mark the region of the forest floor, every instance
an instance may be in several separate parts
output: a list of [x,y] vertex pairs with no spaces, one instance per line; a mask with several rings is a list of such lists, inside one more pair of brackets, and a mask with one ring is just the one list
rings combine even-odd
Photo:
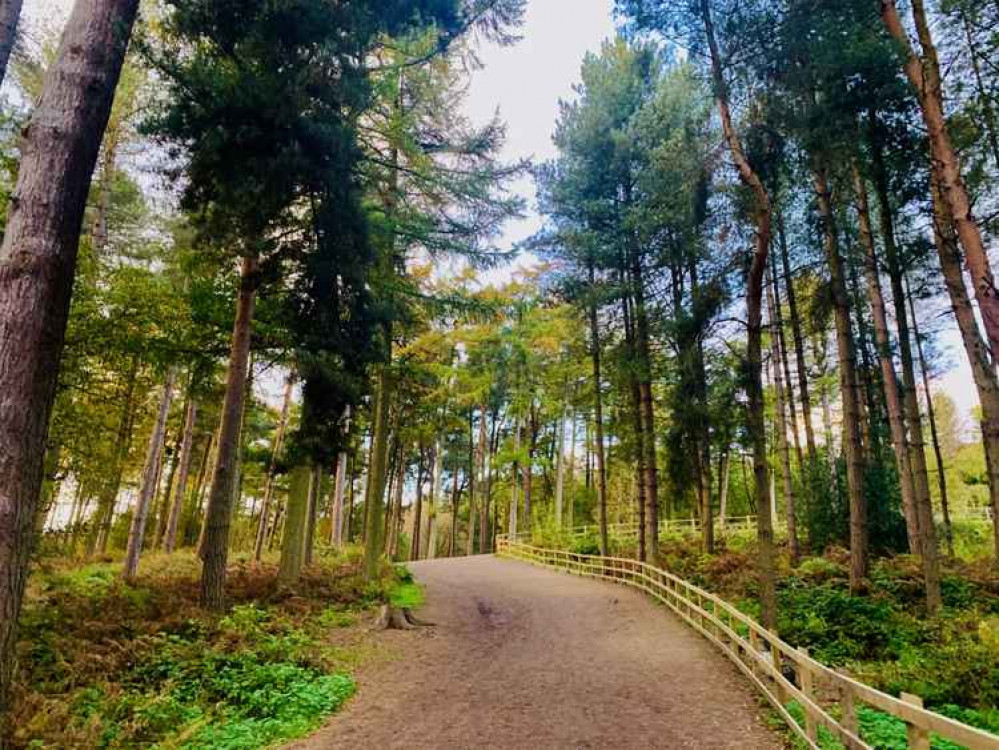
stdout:
[[484,556],[415,563],[410,566],[417,580],[426,586],[427,605],[419,615],[437,625],[410,631],[388,631],[379,635],[388,649],[406,658],[374,661],[357,671],[358,695],[318,733],[289,747],[294,750],[324,750],[328,748],[503,748],[507,750],[617,748],[783,748],[781,736],[766,727],[766,712],[759,706],[749,685],[709,643],[638,593],[608,584],[543,571],[522,563]]

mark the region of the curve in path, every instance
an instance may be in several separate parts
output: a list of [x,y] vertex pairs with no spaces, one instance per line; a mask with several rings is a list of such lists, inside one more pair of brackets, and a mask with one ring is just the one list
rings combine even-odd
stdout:
[[679,620],[638,593],[618,586],[539,569],[521,562],[484,556],[416,563],[411,566],[418,580],[426,585],[428,603],[419,616],[437,623],[434,628],[381,634],[400,646],[405,657],[361,671],[359,695],[320,732],[292,747],[300,750],[425,749],[581,750],[647,748],[782,748],[780,737],[764,727],[761,710],[748,685],[722,655]]

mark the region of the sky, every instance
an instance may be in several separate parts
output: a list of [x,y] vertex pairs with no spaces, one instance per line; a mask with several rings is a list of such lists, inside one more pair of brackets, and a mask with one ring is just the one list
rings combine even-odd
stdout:
[[[603,41],[614,36],[613,0],[530,0],[520,42],[508,48],[489,44],[479,45],[478,54],[484,67],[474,72],[464,110],[475,123],[486,123],[497,110],[509,129],[503,157],[511,162],[523,159],[545,160],[556,155],[551,137],[554,130],[559,100],[573,97],[572,85],[578,80],[581,62],[588,51],[597,51]],[[950,369],[935,381],[933,388],[945,391],[956,401],[959,413],[967,415],[978,402],[969,368],[954,323],[939,319],[943,304],[933,303],[919,313],[942,329],[938,344]],[[525,175],[513,187],[527,201],[528,209],[524,218],[509,222],[497,243],[500,249],[508,250],[534,233],[541,226],[535,207],[533,182]],[[43,25],[57,30],[68,16],[71,0],[27,0],[24,6],[24,21],[29,33]],[[509,278],[517,267],[531,264],[532,257],[521,257],[510,267],[490,272],[482,278],[484,283],[494,283]],[[280,382],[266,398],[280,400]]]

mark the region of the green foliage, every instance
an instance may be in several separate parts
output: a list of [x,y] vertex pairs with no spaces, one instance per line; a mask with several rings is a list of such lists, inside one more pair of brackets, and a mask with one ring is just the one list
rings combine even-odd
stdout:
[[327,640],[332,629],[352,626],[365,606],[391,595],[404,597],[407,606],[417,606],[423,591],[396,575],[368,591],[353,563],[308,570],[294,600],[277,586],[274,569],[267,567],[240,576],[234,592],[237,602],[226,616],[214,618],[197,607],[196,565],[189,555],[152,556],[144,562],[145,574],[134,587],[121,584],[116,564],[104,564],[42,571],[22,620],[20,691],[31,698],[15,706],[19,741],[35,740],[43,746],[117,748],[159,745],[190,748],[258,748],[306,734],[354,693],[354,682],[346,672],[356,657]]

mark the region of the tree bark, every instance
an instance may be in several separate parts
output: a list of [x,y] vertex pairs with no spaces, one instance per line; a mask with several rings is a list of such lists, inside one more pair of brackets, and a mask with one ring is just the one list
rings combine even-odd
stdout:
[[235,496],[236,473],[240,447],[243,412],[246,389],[257,281],[256,277],[257,261],[256,257],[243,257],[241,267],[241,275],[222,412],[217,443],[216,461],[206,512],[204,543],[200,552],[203,563],[201,582],[201,603],[210,610],[220,611],[225,607],[225,582],[229,540]]
[[[5,446],[0,453],[0,710],[6,706],[14,667],[15,630],[27,575],[37,504],[42,481],[42,466],[75,274],[79,237],[88,190],[138,6],[138,0],[82,0],[76,4],[66,26],[54,62],[45,74],[42,95],[23,134],[17,184],[11,197],[4,238],[0,251],[0,445]],[[6,717],[0,714],[0,739],[8,735]]]
[[942,271],[966,352],[968,356],[982,411],[982,436],[985,452],[991,506],[993,511],[993,532],[997,563],[999,563],[999,378],[989,356],[988,348],[980,333],[972,304],[965,286],[960,251],[949,213],[949,206],[943,197],[934,177],[934,183],[931,188],[934,199],[934,234]]
[[810,462],[814,461],[816,454],[816,444],[812,416],[812,406],[804,347],[804,340],[790,265],[789,253],[782,215],[778,215],[777,223],[782,269],[785,282],[797,371],[798,389],[805,432],[807,454]]
[[775,388],[776,398],[776,411],[775,416],[777,429],[778,449],[786,508],[790,557],[791,565],[796,566],[800,559],[800,548],[797,534],[795,501],[788,435],[785,386],[781,369],[781,356],[776,313],[777,303],[774,298],[773,277],[767,287],[768,308],[771,326],[772,371]]
[[290,475],[286,514],[279,566],[278,579],[285,584],[292,584],[298,581],[305,561],[305,542],[308,511],[308,498],[312,490],[312,481],[313,473],[306,464],[294,468]]
[[906,295],[908,302],[912,325],[912,331],[916,347],[922,381],[924,389],[932,444],[937,464],[937,474],[946,543],[948,554],[952,559],[955,555],[947,485],[946,471],[940,443],[927,365],[924,353],[912,294],[906,279]]
[[427,500],[427,508],[426,541],[424,545],[427,560],[436,558],[437,536],[437,518],[438,506],[442,499],[441,495],[442,485],[442,448],[439,436],[434,442],[431,475],[430,493]]
[[[602,387],[601,356],[601,343],[596,302],[589,304],[589,316],[594,397],[594,448],[596,467],[596,484],[600,531],[601,555],[609,554],[606,477],[604,449]],[[592,261],[589,266],[591,294],[595,284],[595,273]]]
[[383,552],[383,500],[387,467],[388,433],[392,385],[388,365],[384,363],[379,369],[375,398],[372,437],[365,497],[365,547],[364,564],[366,580],[371,581],[378,576],[378,562]]
[[[338,453],[334,484],[334,495],[332,504],[330,542],[333,547],[338,550],[343,547],[344,493],[348,461],[348,455],[346,448]],[[346,414],[345,441],[349,441],[351,412],[347,406]]]
[[303,556],[304,566],[312,565],[314,558],[315,542],[318,519],[322,478],[323,473],[321,464],[317,463],[312,466],[312,473],[307,508],[307,521],[305,541]]
[[904,70],[915,91],[928,132],[930,148],[941,196],[945,203],[957,238],[963,250],[984,325],[993,361],[999,351],[999,300],[987,251],[979,225],[972,212],[972,203],[964,181],[959,157],[953,145],[947,127],[938,57],[928,23],[923,0],[910,0],[922,54],[921,58],[913,49],[898,13],[895,0],[880,0],[882,18],[888,31],[902,49],[905,57]]
[[725,140],[741,180],[754,196],[753,214],[756,227],[753,255],[747,278],[747,374],[748,420],[747,429],[752,447],[756,491],[761,617],[764,627],[776,628],[776,556],[771,518],[772,499],[769,488],[767,460],[765,417],[762,377],[763,280],[772,236],[772,208],[769,194],[747,158],[731,117],[728,90],[724,77],[721,54],[716,39],[708,0],[700,0],[700,9],[709,48],[714,91]]
[[265,483],[264,493],[259,516],[254,548],[254,562],[260,562],[268,531],[268,525],[270,518],[270,509],[274,493],[275,478],[277,463],[283,445],[294,389],[295,377],[292,371],[286,380],[281,413],[277,427],[271,458]]
[[411,546],[409,559],[414,561],[420,559],[421,551],[421,539],[423,507],[423,491],[425,448],[421,444],[418,454],[418,459],[416,475],[415,498],[413,509],[413,529],[411,539]]
[[133,581],[137,573],[139,560],[141,554],[147,518],[157,483],[165,440],[166,424],[172,400],[174,372],[172,368],[166,376],[156,421],[149,440],[141,487],[132,518],[123,570],[123,578],[127,581]]
[[[515,540],[518,533],[519,499],[518,495],[519,491],[519,470],[518,461],[514,460],[511,465],[511,494],[509,515],[508,532],[511,540]],[[514,451],[515,455],[519,453],[521,441],[521,425],[519,419],[516,420],[514,443]]]
[[839,364],[841,398],[843,406],[843,447],[847,468],[847,487],[850,510],[850,589],[855,593],[862,589],[867,572],[868,558],[868,527],[866,498],[864,490],[864,452],[861,432],[857,380],[856,355],[853,338],[849,299],[846,286],[846,281],[836,228],[831,193],[823,166],[816,162],[812,169],[816,195],[823,226],[824,247],[829,268]]
[[185,417],[179,463],[179,474],[177,480],[177,486],[170,509],[164,541],[164,552],[171,553],[175,550],[178,525],[185,499],[192,455],[194,430],[197,418],[198,404],[196,399],[192,397],[189,401],[186,412]]
[[126,381],[121,413],[112,456],[112,464],[110,477],[103,487],[93,519],[93,527],[88,538],[86,555],[90,557],[96,552],[105,553],[113,519],[115,506],[120,489],[124,465],[131,446],[135,404],[135,392],[139,367],[139,357],[133,356]]
[[918,515],[908,440],[898,379],[896,374],[886,310],[879,274],[877,252],[871,227],[869,204],[866,186],[857,166],[853,164],[854,187],[860,232],[861,244],[865,252],[868,295],[871,307],[891,437],[898,472],[910,552],[914,554],[920,554],[920,541],[918,525]]

